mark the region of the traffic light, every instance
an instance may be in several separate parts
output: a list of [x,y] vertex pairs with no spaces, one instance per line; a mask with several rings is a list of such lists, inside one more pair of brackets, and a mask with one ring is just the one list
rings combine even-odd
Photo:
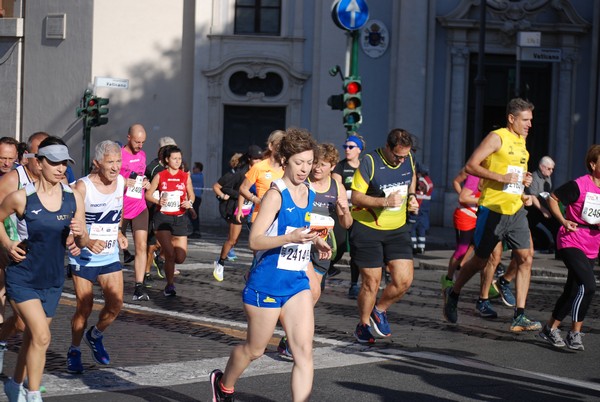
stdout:
[[343,110],[344,108],[344,102],[343,97],[344,97],[343,93],[338,95],[333,95],[328,98],[327,103],[330,106],[332,110]]
[[362,87],[360,77],[349,77],[344,80],[343,109],[343,123],[348,131],[353,131],[357,130],[362,122],[362,118],[361,109],[362,105],[361,94]]
[[102,98],[94,95],[87,99],[86,108],[86,112],[85,123],[86,127],[95,127],[103,125],[108,123],[108,117],[102,117],[109,113],[109,109],[105,107],[109,102],[109,98]]
[[84,127],[88,128],[100,126],[108,123],[108,117],[105,116],[109,113],[109,108],[104,107],[109,104],[109,99],[96,96],[88,88],[85,92],[81,100],[80,105],[76,110],[76,114],[78,118],[84,118]]
[[109,113],[109,108],[105,107],[105,106],[109,104],[109,99],[107,98],[96,97],[98,112],[98,117],[96,126],[98,126],[103,125],[108,123],[108,117],[105,116]]
[[90,90],[86,90],[80,102],[80,106],[76,110],[76,115],[78,118],[83,117],[87,118],[88,112],[89,103],[93,96],[91,91]]

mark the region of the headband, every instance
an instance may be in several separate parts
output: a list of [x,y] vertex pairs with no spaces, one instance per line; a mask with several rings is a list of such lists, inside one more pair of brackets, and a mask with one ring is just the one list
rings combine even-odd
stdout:
[[346,142],[350,141],[355,142],[361,151],[363,150],[363,145],[364,147],[362,140],[356,136],[352,135],[352,136],[347,137]]

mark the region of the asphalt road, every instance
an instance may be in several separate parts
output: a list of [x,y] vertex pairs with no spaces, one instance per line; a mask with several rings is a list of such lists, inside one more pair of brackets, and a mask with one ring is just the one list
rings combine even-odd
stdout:
[[[312,400],[332,401],[465,400],[600,400],[600,325],[598,296],[593,302],[584,326],[586,351],[580,352],[552,348],[533,333],[514,334],[508,331],[513,310],[494,302],[500,318],[493,320],[480,319],[475,313],[476,280],[465,288],[459,306],[459,324],[447,324],[442,317],[439,279],[443,265],[437,270],[431,262],[435,252],[430,251],[428,269],[417,269],[412,287],[404,299],[388,311],[393,335],[370,346],[358,345],[351,336],[357,321],[356,302],[347,298],[348,268],[331,280],[316,307],[315,374]],[[93,362],[85,344],[82,348],[86,372],[80,376],[66,373],[66,352],[70,343],[70,319],[75,306],[69,281],[52,327],[53,338],[49,350],[43,382],[47,389],[44,401],[209,401],[211,397],[208,375],[214,368],[224,369],[231,347],[245,339],[245,323],[240,294],[243,287],[243,275],[252,260],[244,242],[237,247],[238,261],[226,265],[225,282],[217,283],[212,276],[212,264],[223,240],[223,230],[210,230],[199,240],[191,240],[188,261],[178,268],[183,272],[177,279],[178,296],[173,299],[163,298],[161,281],[150,290],[150,302],[131,302],[132,272],[126,271],[126,305],[118,319],[105,334],[105,345],[111,356],[111,365],[101,367]],[[291,363],[277,356],[276,347],[282,332],[278,328],[264,356],[252,364],[236,387],[238,401],[290,401],[289,383]],[[535,276],[532,282],[528,304],[528,316],[541,321],[547,319],[564,282],[562,277]],[[14,337],[5,358],[4,371],[11,372],[21,338]],[[90,326],[102,306],[99,298]],[[437,256],[442,262],[448,250]]]

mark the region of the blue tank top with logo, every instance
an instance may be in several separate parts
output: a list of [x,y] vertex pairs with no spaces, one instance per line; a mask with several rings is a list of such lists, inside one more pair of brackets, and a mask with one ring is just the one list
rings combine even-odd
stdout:
[[[248,288],[273,296],[290,296],[310,288],[306,271],[310,257],[310,247],[312,243],[302,244],[289,243],[283,246],[258,252],[256,256],[257,262],[250,274],[247,284]],[[266,233],[267,236],[282,236],[297,228],[310,226],[310,216],[315,195],[314,191],[309,186],[307,207],[303,208],[298,207],[294,202],[283,180],[279,179],[272,182],[272,187],[280,192],[282,200],[280,211]]]
[[65,277],[64,266],[66,246],[66,240],[70,232],[70,224],[76,210],[76,202],[72,190],[66,185],[62,184],[62,203],[58,211],[50,211],[46,209],[39,199],[34,184],[30,183],[25,188],[27,197],[24,213],[19,219],[25,221],[27,225],[28,248],[26,259],[18,263],[12,261],[6,269],[6,279],[7,283],[35,289],[44,289],[52,287],[61,287],[64,283]]

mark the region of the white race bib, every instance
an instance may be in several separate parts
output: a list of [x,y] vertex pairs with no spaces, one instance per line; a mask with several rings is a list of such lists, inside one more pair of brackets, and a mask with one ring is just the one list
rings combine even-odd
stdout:
[[[281,249],[278,260],[277,267],[279,269],[294,271],[306,271],[310,260],[311,247],[312,243],[289,243],[282,246]],[[286,227],[286,234],[287,234],[298,228],[292,227]]]
[[165,191],[161,193],[161,197],[166,198],[166,204],[161,206],[161,212],[180,212],[180,207],[181,191],[177,190],[178,191],[170,191],[172,192]]
[[524,189],[523,180],[524,169],[520,166],[513,166],[509,165],[507,168],[507,173],[518,173],[518,181],[515,183],[511,183],[505,184],[502,191],[511,194],[519,195],[523,194]]
[[585,222],[589,224],[594,225],[600,224],[600,194],[592,193],[586,193],[586,197],[584,203],[581,215],[581,219]]
[[96,223],[92,223],[90,228],[89,239],[102,240],[106,242],[105,248],[97,255],[110,255],[114,253],[114,250],[118,243],[118,239],[119,223],[110,223],[106,224]]
[[145,176],[141,175],[140,175],[135,178],[135,183],[133,187],[128,187],[126,192],[126,196],[137,199],[142,199],[142,197],[143,181]]
[[[408,185],[404,184],[403,185],[399,185],[390,187],[384,189],[385,196],[387,197],[392,193],[397,192],[401,193],[399,194],[405,198],[406,198],[408,194]],[[390,211],[396,211],[400,210],[400,207],[394,207],[388,208],[390,207],[386,208]]]

